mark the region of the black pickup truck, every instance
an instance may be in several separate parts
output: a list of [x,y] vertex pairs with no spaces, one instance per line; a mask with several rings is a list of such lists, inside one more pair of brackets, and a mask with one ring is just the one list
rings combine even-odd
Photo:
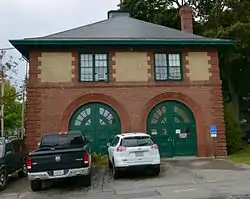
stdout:
[[28,171],[28,177],[32,191],[39,191],[42,187],[42,182],[48,180],[55,181],[55,180],[73,177],[81,177],[83,181],[83,186],[91,186],[91,159],[89,143],[86,139],[82,132],[74,131],[64,132],[45,133],[37,149],[29,154],[26,160],[26,163]]

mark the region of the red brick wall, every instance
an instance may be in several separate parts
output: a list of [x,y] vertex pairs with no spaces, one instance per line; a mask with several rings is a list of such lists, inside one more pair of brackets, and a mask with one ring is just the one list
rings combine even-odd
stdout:
[[[226,155],[222,99],[221,92],[221,82],[219,78],[218,60],[217,51],[213,50],[209,50],[211,69],[212,75],[209,81],[191,82],[187,75],[184,74],[184,80],[181,82],[154,82],[152,78],[147,82],[134,82],[120,83],[116,82],[111,73],[109,83],[78,83],[78,75],[72,79],[71,83],[66,84],[62,83],[41,83],[38,77],[40,72],[37,67],[40,63],[38,62],[39,52],[30,52],[30,69],[29,73],[30,77],[28,88],[27,105],[26,118],[27,116],[26,128],[29,151],[36,147],[40,137],[45,132],[52,131],[67,130],[70,116],[78,107],[89,102],[100,101],[108,104],[116,110],[121,119],[123,131],[146,131],[146,119],[149,112],[154,105],[166,100],[177,100],[187,105],[193,112],[195,116],[197,125],[197,134],[198,156],[209,156],[213,155],[213,147],[209,133],[209,125],[217,125],[218,129],[218,137],[216,147],[217,155],[223,156]],[[74,62],[75,66],[73,73],[78,74],[78,55],[77,51],[72,51],[72,55],[76,58]],[[188,49],[184,49],[183,52],[184,73],[188,72],[186,66],[188,62],[186,58]],[[153,62],[153,56],[152,51],[147,50],[151,58],[149,62],[152,66],[150,72],[152,77],[154,77]],[[112,67],[113,62],[110,56],[110,71],[113,72]],[[111,57],[117,49],[110,50]]]

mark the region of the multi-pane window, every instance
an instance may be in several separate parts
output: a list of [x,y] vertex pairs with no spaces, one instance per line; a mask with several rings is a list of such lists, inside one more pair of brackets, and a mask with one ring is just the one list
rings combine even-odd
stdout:
[[181,67],[181,55],[178,53],[168,53],[170,54],[164,53],[156,53],[154,58],[155,60],[155,79],[158,80],[181,80],[182,78]]
[[107,81],[108,79],[108,55],[106,54],[80,54],[80,81],[88,82],[89,81]]

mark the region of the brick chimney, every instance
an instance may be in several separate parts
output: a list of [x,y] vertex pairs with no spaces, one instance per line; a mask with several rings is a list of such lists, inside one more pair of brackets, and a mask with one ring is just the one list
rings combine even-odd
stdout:
[[190,7],[185,5],[180,8],[180,12],[179,12],[181,20],[181,30],[186,32],[189,33],[193,33],[193,25],[192,8]]

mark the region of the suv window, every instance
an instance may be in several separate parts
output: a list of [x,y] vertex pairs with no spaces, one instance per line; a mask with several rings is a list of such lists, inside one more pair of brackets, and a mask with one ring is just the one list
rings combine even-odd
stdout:
[[1,159],[4,155],[4,141],[0,139],[0,157]]
[[13,148],[13,147],[12,143],[7,143],[6,145],[5,154],[7,154],[7,152],[12,152],[12,155],[14,153]]
[[115,137],[113,141],[111,142],[111,146],[116,146],[118,143],[120,139],[119,137]]
[[131,147],[146,146],[152,146],[154,143],[150,137],[148,136],[134,136],[136,137],[131,137],[123,138],[121,141],[121,146],[127,147]]
[[78,133],[68,133],[64,134],[57,133],[53,134],[45,134],[42,140],[40,147],[64,147],[68,148],[81,147],[85,145],[86,145],[86,141],[82,134]]
[[12,145],[13,143],[14,153],[20,153],[20,145],[18,141],[13,141],[12,143]]

